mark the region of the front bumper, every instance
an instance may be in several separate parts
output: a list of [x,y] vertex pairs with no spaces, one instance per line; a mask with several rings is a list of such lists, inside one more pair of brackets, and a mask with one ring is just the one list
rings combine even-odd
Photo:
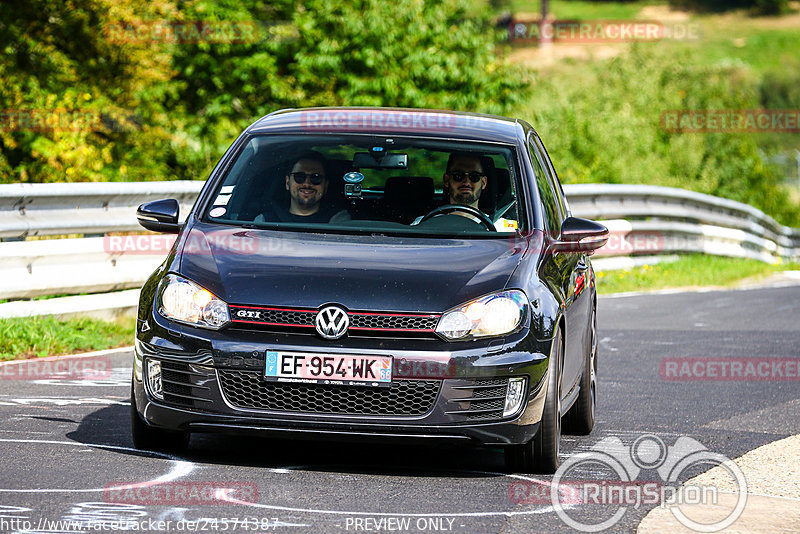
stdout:
[[[543,409],[549,351],[522,333],[514,340],[491,341],[461,350],[441,350],[455,345],[416,339],[350,339],[338,346],[311,336],[268,335],[258,332],[198,332],[191,328],[157,322],[149,332],[136,334],[133,391],[138,412],[145,422],[155,427],[192,432],[218,432],[309,439],[342,440],[437,440],[489,445],[507,445],[527,442],[536,434]],[[360,353],[391,355],[396,363],[392,388],[342,387],[267,383],[262,380],[266,349],[351,354]],[[502,416],[504,401],[498,400],[510,377],[526,377],[526,389],[522,409],[506,418]],[[155,399],[142,380],[147,359],[161,360],[164,400]],[[314,388],[327,388],[326,398],[320,399]]]

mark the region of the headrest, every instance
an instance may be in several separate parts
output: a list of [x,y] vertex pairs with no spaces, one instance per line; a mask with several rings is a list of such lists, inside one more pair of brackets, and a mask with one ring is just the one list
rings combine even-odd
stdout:
[[404,205],[408,207],[426,205],[430,204],[433,198],[434,192],[434,188],[433,179],[425,176],[416,177],[394,176],[387,179],[384,192],[384,201],[390,205]]

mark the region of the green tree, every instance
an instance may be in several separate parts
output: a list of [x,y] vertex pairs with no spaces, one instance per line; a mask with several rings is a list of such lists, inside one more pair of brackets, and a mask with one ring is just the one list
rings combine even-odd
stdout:
[[170,3],[159,0],[147,3],[124,0],[72,0],[61,2],[42,0],[27,0],[0,4],[0,80],[0,108],[3,112],[0,128],[0,182],[27,181],[31,182],[164,178],[165,158],[159,147],[171,137],[163,126],[166,117],[160,106],[160,83],[170,78],[170,56],[163,51],[154,50],[147,44],[127,43],[123,46],[110,42],[104,30],[111,21],[170,15],[174,10]]
[[[588,64],[579,73],[553,74],[535,80],[533,100],[518,113],[527,118],[541,131],[561,179],[566,183],[636,183],[678,187],[737,200],[757,207],[788,225],[800,226],[800,209],[788,199],[781,170],[769,163],[762,153],[770,134],[737,132],[723,133],[672,133],[662,126],[662,113],[672,110],[732,110],[761,109],[762,101],[785,102],[795,94],[792,74],[781,75],[786,83],[774,92],[765,92],[759,78],[746,68],[732,66],[693,66],[689,50],[676,57],[666,58],[659,50],[642,46],[633,46],[629,54],[607,61]],[[779,144],[775,141],[770,144],[779,152]]]
[[523,70],[509,65],[497,56],[496,48],[503,36],[488,19],[468,15],[469,2],[461,0],[424,0],[331,2],[324,0],[267,3],[219,0],[189,2],[183,9],[184,17],[260,22],[261,29],[259,42],[181,48],[173,54],[178,89],[169,108],[179,107],[187,120],[184,128],[197,143],[182,154],[184,163],[195,170],[208,169],[237,132],[250,120],[279,108],[342,105],[421,107],[501,113],[506,113],[526,97],[527,80]]

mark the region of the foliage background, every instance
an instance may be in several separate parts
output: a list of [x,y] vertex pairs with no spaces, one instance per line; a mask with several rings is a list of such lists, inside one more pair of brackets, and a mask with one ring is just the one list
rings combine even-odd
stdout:
[[[39,131],[22,128],[0,128],[0,178],[5,182],[202,179],[244,126],[275,109],[319,105],[374,105],[441,108],[506,113],[523,98],[527,84],[524,71],[501,61],[494,51],[504,32],[495,29],[488,13],[466,16],[469,4],[456,0],[437,2],[405,0],[401,9],[394,3],[375,0],[348,2],[306,1],[174,0],[28,0],[0,5],[0,47],[2,51],[0,105],[3,110],[80,109],[103,113],[104,128]],[[120,43],[113,32],[145,21],[230,22],[258,27],[257,39],[228,42],[223,40],[176,43],[136,37]]]
[[[702,43],[634,45],[609,61],[565,61],[550,69],[530,68],[507,61],[513,48],[493,21],[508,8],[535,11],[539,0],[417,0],[337,2],[321,0],[13,0],[0,3],[0,165],[0,182],[205,179],[219,157],[245,125],[275,109],[316,105],[374,105],[440,108],[514,115],[530,121],[541,133],[564,182],[649,183],[681,187],[751,203],[786,224],[800,226],[800,209],[785,181],[785,170],[774,165],[772,157],[796,146],[796,135],[672,134],[660,130],[660,111],[675,109],[800,109],[800,32],[795,29],[747,34],[747,48],[730,45],[731,19],[716,35],[709,19],[703,19],[705,33]],[[256,26],[258,38],[243,42],[171,42],[131,39],[122,43],[110,37],[114,28],[156,21],[197,22],[229,21]],[[103,121],[91,128],[41,130],[8,127],[8,113],[20,110],[77,110],[95,112]],[[638,11],[637,2],[550,1],[552,12],[614,18]],[[748,0],[746,15],[788,8],[785,1]],[[718,9],[713,1],[693,1],[699,12]]]

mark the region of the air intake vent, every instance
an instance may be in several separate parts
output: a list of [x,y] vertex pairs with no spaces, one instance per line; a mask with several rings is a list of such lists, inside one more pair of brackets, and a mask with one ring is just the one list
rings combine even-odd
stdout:
[[341,386],[318,384],[292,384],[264,381],[259,372],[220,370],[218,372],[222,391],[230,404],[238,408],[286,412],[349,415],[398,416],[422,416],[430,411],[436,401],[441,385],[441,380],[396,380],[389,388],[380,388],[356,386]]
[[508,386],[508,378],[496,378],[491,379],[477,379],[470,385],[463,385],[453,386],[452,389],[463,391],[465,396],[448,400],[452,408],[445,413],[449,415],[457,415],[464,416],[466,420],[476,421],[481,420],[497,420],[502,418]]

